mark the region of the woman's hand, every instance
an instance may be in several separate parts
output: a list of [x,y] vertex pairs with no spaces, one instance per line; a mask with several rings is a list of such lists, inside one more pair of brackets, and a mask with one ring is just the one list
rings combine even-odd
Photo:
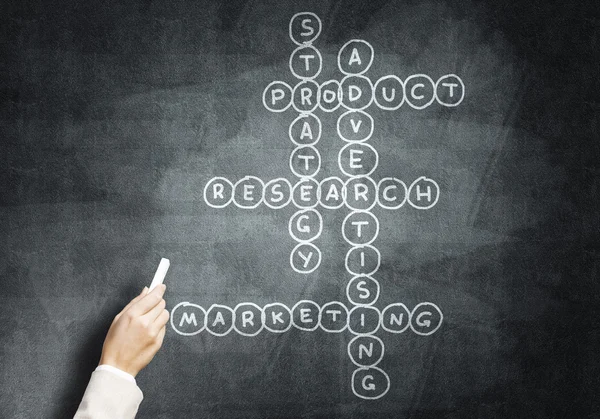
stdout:
[[135,298],[116,316],[111,325],[104,343],[100,363],[110,365],[128,373],[135,377],[142,369],[148,365],[162,345],[166,330],[166,324],[169,319],[169,313],[165,308],[166,303],[163,296],[167,286],[161,284],[148,294],[146,288]]

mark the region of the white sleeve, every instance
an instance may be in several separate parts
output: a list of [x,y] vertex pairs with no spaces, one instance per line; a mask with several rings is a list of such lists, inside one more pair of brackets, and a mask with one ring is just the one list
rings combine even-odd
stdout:
[[130,380],[134,378],[129,375],[129,379],[122,375],[103,368],[93,372],[91,378],[79,407],[75,415],[74,419],[134,419],[140,404],[143,398],[143,394],[134,382]]
[[102,364],[97,367],[95,371],[107,371],[115,374],[121,377],[126,379],[136,385],[136,381],[134,377],[130,374],[117,368],[110,365],[104,364]]

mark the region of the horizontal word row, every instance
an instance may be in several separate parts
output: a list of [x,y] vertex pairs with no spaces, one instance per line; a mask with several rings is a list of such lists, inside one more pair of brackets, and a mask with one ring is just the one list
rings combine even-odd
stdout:
[[185,336],[193,336],[205,330],[214,336],[224,336],[233,331],[243,336],[255,336],[264,330],[274,333],[285,333],[293,327],[303,331],[314,331],[318,329],[330,333],[338,333],[346,330],[357,335],[370,335],[381,329],[391,333],[402,333],[410,328],[414,333],[424,336],[430,335],[439,329],[443,320],[443,314],[435,304],[427,302],[417,304],[411,312],[403,303],[391,304],[381,311],[373,306],[355,306],[349,310],[342,302],[333,301],[320,306],[312,300],[300,300],[291,309],[281,303],[271,303],[262,307],[250,302],[241,303],[233,308],[215,303],[207,310],[200,306],[189,302],[180,302],[171,311],[171,326],[176,333]]
[[446,107],[456,107],[464,100],[465,90],[463,81],[456,74],[448,74],[441,77],[436,81],[424,74],[414,74],[403,80],[394,75],[387,75],[380,78],[374,85],[369,78],[363,75],[347,75],[340,81],[332,79],[319,84],[313,80],[302,80],[293,87],[283,81],[273,81],[264,88],[262,99],[264,107],[271,112],[283,112],[291,107],[299,113],[312,113],[318,108],[325,112],[333,112],[341,106],[349,110],[361,110],[365,109],[374,103],[382,110],[397,110],[405,103],[413,109],[421,110],[428,107],[435,102]]
[[438,202],[440,191],[439,185],[433,180],[423,176],[416,179],[408,187],[402,180],[392,177],[384,178],[377,182],[367,176],[353,177],[344,182],[339,177],[329,177],[320,181],[307,177],[303,177],[293,185],[285,178],[276,178],[266,182],[255,176],[246,176],[234,183],[223,177],[215,177],[208,181],[204,188],[203,195],[206,205],[215,208],[223,208],[231,204],[239,208],[248,209],[256,208],[262,203],[273,209],[280,209],[291,203],[301,209],[314,208],[319,205],[327,209],[336,209],[345,206],[353,210],[370,210],[376,205],[392,210],[402,207],[406,202],[414,208],[424,210],[432,208]]

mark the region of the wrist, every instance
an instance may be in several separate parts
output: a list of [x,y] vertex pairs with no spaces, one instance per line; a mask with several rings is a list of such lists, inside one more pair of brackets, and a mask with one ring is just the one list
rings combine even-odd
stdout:
[[100,360],[99,365],[107,365],[122,371],[130,375],[134,378],[136,377],[139,372],[131,367],[118,362],[110,357],[105,357],[107,356],[102,355]]

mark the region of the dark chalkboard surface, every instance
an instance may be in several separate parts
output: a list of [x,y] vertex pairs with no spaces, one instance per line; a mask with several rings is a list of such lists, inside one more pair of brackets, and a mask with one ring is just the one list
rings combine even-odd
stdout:
[[151,279],[161,256],[171,259],[166,300],[172,315],[163,349],[137,380],[145,395],[138,418],[591,417],[600,414],[596,388],[598,381],[598,214],[597,53],[597,4],[552,6],[548,2],[212,1],[134,2],[4,2],[1,15],[0,118],[0,413],[4,418],[72,417],[99,357],[103,338],[114,315]]

